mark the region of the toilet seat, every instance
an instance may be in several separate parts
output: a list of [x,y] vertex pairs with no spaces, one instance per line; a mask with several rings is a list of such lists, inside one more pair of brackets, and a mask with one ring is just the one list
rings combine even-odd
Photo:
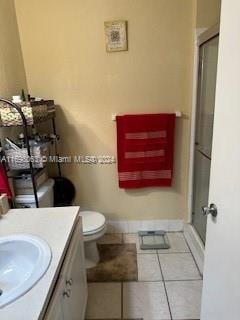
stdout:
[[86,267],[87,269],[96,266],[100,259],[99,253],[98,251],[97,242],[105,233],[107,229],[106,219],[105,219],[104,215],[98,212],[92,211],[80,211],[79,215],[82,219],[83,233],[84,246],[85,256],[85,261]]
[[83,235],[85,236],[89,236],[99,232],[105,229],[106,224],[106,220],[104,216],[101,213],[93,211],[80,211],[79,215],[82,217]]

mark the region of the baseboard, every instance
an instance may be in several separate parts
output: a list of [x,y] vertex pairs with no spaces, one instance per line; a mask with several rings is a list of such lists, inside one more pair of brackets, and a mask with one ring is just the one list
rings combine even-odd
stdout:
[[166,230],[164,231],[172,232],[183,231],[184,224],[183,220],[114,220],[110,221],[111,220],[107,221],[107,232],[110,233],[135,233],[141,230],[147,230],[145,231],[156,230]]
[[184,227],[184,235],[186,239],[194,257],[200,271],[203,275],[204,256],[204,246],[202,241],[192,225],[190,224],[185,224]]

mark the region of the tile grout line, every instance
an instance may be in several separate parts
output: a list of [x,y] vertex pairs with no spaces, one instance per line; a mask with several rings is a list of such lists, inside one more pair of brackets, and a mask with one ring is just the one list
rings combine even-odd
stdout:
[[177,279],[175,280],[165,280],[165,282],[202,282],[202,279]]
[[152,254],[157,254],[155,253],[160,254],[165,254],[169,255],[178,254],[185,254],[189,253],[189,251],[177,252],[179,251],[171,252],[162,252],[162,251],[160,252],[157,251],[157,252],[148,253],[150,252],[144,252],[136,253],[141,255]]
[[[121,282],[121,319],[123,319],[123,282]],[[124,242],[124,235],[125,234],[121,233],[121,243],[123,246]]]
[[121,282],[121,319],[123,319],[123,282]]
[[[121,314],[120,316],[122,320],[123,318],[123,281],[121,281]],[[122,232],[121,235],[121,239],[120,243],[123,244],[124,244],[124,236]]]
[[[202,279],[175,279],[173,280],[163,280],[166,282],[183,282],[198,281],[202,281]],[[138,281],[125,281],[122,283],[133,283],[137,282],[146,283],[150,282],[153,283],[160,283],[164,281],[162,280],[140,280]]]
[[[124,284],[129,283],[139,283],[137,282],[144,283],[150,283],[148,282],[155,283],[161,283],[165,281],[166,282],[194,282],[192,281],[198,282],[202,282],[202,279],[175,279],[173,280],[146,280],[130,281],[125,281],[121,282]],[[103,282],[106,283],[117,283],[115,282]],[[98,282],[92,282],[95,283],[100,283]]]
[[185,237],[184,233],[183,232],[183,236],[188,248],[191,255],[193,259],[198,271],[200,276],[201,276],[201,280],[203,280],[203,274],[201,273],[199,268],[196,262],[196,260],[194,256],[188,243]]
[[166,296],[167,302],[169,309],[170,316],[171,320],[173,319],[172,314],[171,308],[170,305],[169,298],[167,292],[165,281],[163,274],[161,265],[160,260],[158,253],[156,253],[159,265],[160,270],[162,277],[162,281],[163,283]]

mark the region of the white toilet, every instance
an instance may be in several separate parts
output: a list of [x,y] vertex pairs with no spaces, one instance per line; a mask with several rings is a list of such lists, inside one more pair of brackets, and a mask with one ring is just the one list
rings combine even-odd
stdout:
[[106,220],[103,214],[93,211],[80,211],[80,215],[82,218],[83,233],[84,237],[85,255],[85,260],[86,268],[90,268],[95,266],[99,261],[99,254],[97,246],[97,240],[103,236],[105,234],[106,230]]

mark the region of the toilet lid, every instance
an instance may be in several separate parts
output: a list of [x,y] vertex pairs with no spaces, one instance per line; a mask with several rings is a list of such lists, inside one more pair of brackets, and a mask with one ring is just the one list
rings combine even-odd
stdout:
[[80,215],[82,218],[83,234],[92,233],[95,231],[102,229],[105,225],[105,220],[106,222],[104,215],[98,212],[92,211],[80,211]]

